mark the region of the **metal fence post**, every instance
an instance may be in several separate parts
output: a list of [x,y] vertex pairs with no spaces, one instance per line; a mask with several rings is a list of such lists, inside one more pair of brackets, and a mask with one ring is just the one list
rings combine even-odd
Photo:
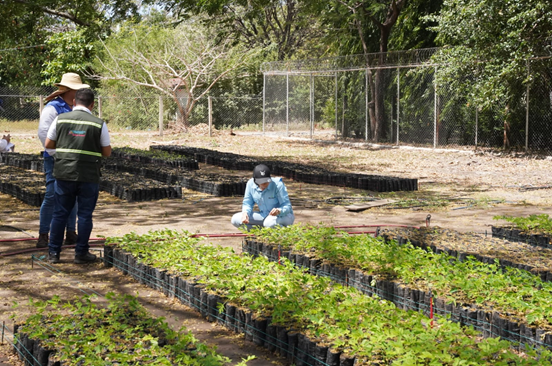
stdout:
[[[530,98],[530,85],[528,81],[527,85],[526,96],[526,118],[525,135],[526,133],[525,140],[525,148],[526,152],[528,151],[529,133],[529,118]],[[531,61],[527,60],[527,80],[529,80],[530,72],[530,62]]]
[[365,71],[365,141],[368,141],[369,131],[368,129],[369,127],[368,123],[369,119],[369,109],[368,105],[369,101],[368,90],[369,87],[368,82],[368,71],[369,73],[368,67]]
[[286,73],[286,136],[289,136],[289,73]]
[[164,115],[163,97],[161,96],[159,96],[159,135],[162,136],[163,136],[163,113]]
[[438,108],[437,103],[437,85],[435,77],[436,68],[435,66],[434,79],[434,142],[433,147],[436,148],[437,146],[438,141],[437,122],[438,118],[437,109]]
[[397,112],[396,110],[397,115],[396,124],[397,124],[396,137],[396,143],[397,147],[400,143],[399,140],[400,112],[400,68],[397,68]]
[[337,141],[338,135],[338,82],[337,71],[335,74],[335,138]]
[[314,121],[314,78],[312,72],[310,75],[310,126],[310,137],[311,141],[313,139]]
[[209,137],[212,137],[212,100],[211,96],[208,96],[208,115],[209,133]]

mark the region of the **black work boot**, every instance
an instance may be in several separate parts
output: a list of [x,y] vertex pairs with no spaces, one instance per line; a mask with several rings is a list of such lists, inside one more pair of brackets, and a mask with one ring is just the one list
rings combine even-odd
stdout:
[[55,264],[60,262],[60,253],[50,252],[49,251],[48,262],[51,264]]
[[67,231],[66,233],[65,240],[63,244],[64,245],[74,245],[76,244],[78,235],[77,234],[75,231]]
[[37,242],[36,245],[37,248],[44,248],[48,246],[49,240],[49,234],[47,233],[41,233],[43,234],[39,234],[39,237]]
[[89,252],[85,253],[87,254],[79,255],[75,254],[74,263],[77,264],[82,264],[91,263],[97,260],[97,256],[92,254]]

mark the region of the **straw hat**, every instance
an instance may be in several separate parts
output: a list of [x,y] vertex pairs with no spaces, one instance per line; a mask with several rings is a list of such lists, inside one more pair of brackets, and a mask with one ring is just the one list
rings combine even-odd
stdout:
[[59,88],[57,90],[45,98],[46,101],[49,101],[60,95],[61,95],[70,90],[77,90],[85,88],[90,88],[89,84],[83,84],[81,79],[79,75],[75,73],[64,73],[61,82],[53,84]]

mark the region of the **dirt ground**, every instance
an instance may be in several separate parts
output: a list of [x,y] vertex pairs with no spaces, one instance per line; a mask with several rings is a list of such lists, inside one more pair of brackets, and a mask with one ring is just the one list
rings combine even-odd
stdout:
[[[430,224],[462,231],[490,232],[490,226],[499,222],[492,219],[496,215],[520,216],[543,213],[551,214],[552,160],[547,157],[457,150],[421,149],[338,143],[331,141],[312,141],[296,138],[272,137],[249,134],[218,132],[212,138],[199,131],[192,131],[185,135],[156,136],[151,133],[112,132],[112,145],[146,148],[153,144],[181,144],[252,156],[301,162],[339,171],[418,178],[419,191],[381,194],[354,189],[308,184],[286,180],[297,222],[334,225],[396,225],[423,226],[431,214]],[[105,269],[102,264],[78,266],[72,263],[72,249],[62,252],[62,263],[53,267],[42,261],[45,251],[4,256],[8,252],[34,248],[35,240],[5,241],[12,239],[34,238],[38,235],[39,210],[4,194],[0,195],[0,251],[0,319],[10,331],[14,321],[21,320],[30,314],[28,299],[50,299],[54,294],[66,299],[96,292],[100,297],[111,291],[136,295],[152,314],[164,317],[175,329],[185,325],[198,339],[217,346],[220,352],[236,362],[250,354],[257,357],[250,365],[285,365],[285,361],[272,355],[217,325],[209,323],[189,308],[139,284],[114,269]],[[161,228],[184,229],[194,233],[222,234],[239,232],[229,223],[231,215],[240,210],[242,197],[214,197],[185,189],[183,199],[128,203],[102,193],[94,216],[93,238],[123,235],[132,231],[142,233]],[[32,131],[10,130],[19,152],[38,153],[40,146]],[[393,199],[392,204],[356,212],[347,210],[346,204],[362,203],[375,198]],[[4,343],[0,348],[0,365],[17,365],[7,345],[12,336],[6,331]],[[205,239],[216,245],[230,246],[241,253],[241,237]],[[201,165],[201,168],[226,173],[223,169]],[[233,172],[248,177],[250,172]]]

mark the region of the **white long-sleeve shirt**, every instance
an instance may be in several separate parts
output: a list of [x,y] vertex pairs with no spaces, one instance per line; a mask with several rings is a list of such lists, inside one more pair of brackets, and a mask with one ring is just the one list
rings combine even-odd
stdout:
[[[46,105],[41,113],[38,130],[38,136],[44,148],[47,135],[48,131],[51,125],[58,115],[57,111],[54,107],[50,105]],[[45,148],[45,151],[51,156],[55,154],[55,149],[49,149]]]

